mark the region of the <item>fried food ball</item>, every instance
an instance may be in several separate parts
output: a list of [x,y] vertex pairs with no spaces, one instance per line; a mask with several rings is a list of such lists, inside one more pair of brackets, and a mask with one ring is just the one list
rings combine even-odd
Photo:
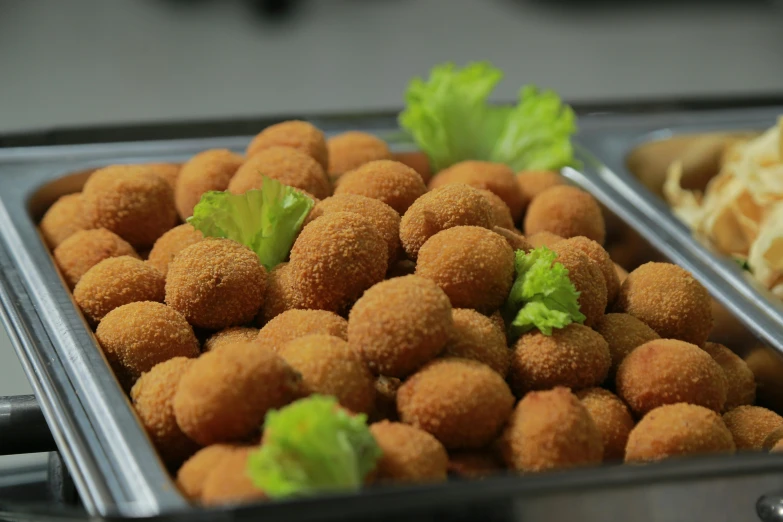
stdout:
[[357,194],[380,200],[390,206],[402,216],[412,204],[427,191],[420,175],[413,169],[401,163],[390,160],[377,160],[366,163],[359,167],[342,175],[334,194]]
[[388,266],[388,246],[378,231],[367,218],[351,212],[336,212],[321,217],[303,228],[291,250],[289,269],[292,273],[292,283],[303,308],[321,309],[337,312],[343,311],[375,283],[383,280]]
[[512,352],[507,348],[505,335],[490,318],[471,309],[452,309],[454,328],[442,354],[447,357],[458,357],[476,360],[485,364],[505,378],[508,371]]
[[[623,267],[616,263],[614,263],[614,267],[620,283],[620,285],[622,285],[629,274],[628,273]],[[619,294],[619,290],[618,288],[618,292]]]
[[298,398],[302,394],[301,377],[283,359],[269,349],[259,346],[257,342],[237,342],[217,350],[204,353],[195,361],[181,379],[174,398],[174,409],[178,425],[187,436],[204,446],[218,442],[242,441],[258,431],[268,410],[281,407]]
[[605,223],[599,204],[592,195],[578,188],[566,185],[552,187],[540,193],[530,204],[524,220],[524,231],[526,236],[530,236],[539,232],[545,231],[553,233],[565,238],[584,236],[603,245],[606,235]]
[[449,453],[448,471],[449,475],[474,479],[482,478],[501,473],[504,469],[504,464],[495,451],[487,449],[481,450],[462,450],[454,451]]
[[729,411],[744,405],[751,405],[755,402],[756,394],[756,384],[754,374],[743,360],[728,348],[718,343],[706,342],[703,348],[721,367],[727,379],[727,398],[723,411]]
[[258,336],[259,329],[251,327],[229,327],[218,332],[209,337],[204,343],[203,348],[204,352],[212,351],[237,342],[250,342],[255,341]]
[[370,221],[387,243],[389,264],[393,263],[397,259],[400,248],[400,215],[392,208],[379,200],[355,194],[339,194],[325,199],[314,206],[306,220],[305,225],[324,215],[340,212],[350,212],[361,215]]
[[259,151],[245,161],[238,169],[229,183],[227,190],[235,194],[241,194],[253,189],[261,189],[264,176],[276,180],[285,185],[299,189],[313,195],[315,198],[322,199],[331,195],[331,185],[321,165],[310,156],[296,149],[288,147],[274,146]]
[[165,294],[165,279],[161,273],[137,258],[129,256],[121,256],[106,259],[97,264],[85,273],[74,288],[73,297],[79,307],[91,324],[96,324],[102,320],[105,315],[115,308],[133,302],[146,301],[163,302]]
[[506,334],[506,327],[505,322],[500,312],[496,311],[489,317],[495,326],[502,332],[505,337]]
[[622,286],[614,307],[615,311],[628,313],[643,321],[663,338],[683,340],[701,347],[707,340],[713,325],[710,297],[707,291],[690,273],[678,266],[668,263],[649,262],[641,266],[629,274]]
[[348,340],[348,321],[342,317],[332,312],[321,310],[292,309],[284,312],[271,319],[258,333],[257,341],[264,346],[278,353],[289,342],[302,337],[315,335],[333,336],[344,340]]
[[144,165],[113,165],[96,170],[85,183],[82,193],[82,202],[84,218],[89,228],[105,228],[121,237],[136,248],[151,247],[161,235],[176,225],[177,215],[174,203],[174,192],[168,183]]
[[658,334],[643,322],[628,314],[609,313],[603,316],[593,328],[607,341],[612,361],[608,376],[609,381],[613,382],[619,365],[630,352],[642,344],[661,338]]
[[726,377],[721,368],[707,353],[696,346],[682,341],[666,339],[661,339],[648,342],[638,347],[625,357],[617,370],[616,385],[617,393],[628,405],[634,413],[640,416],[659,406],[683,402],[703,406],[718,412],[722,410],[726,400],[727,388]]
[[683,403],[676,403],[657,407],[645,415],[633,429],[629,436],[625,453],[625,462],[645,462],[662,460],[666,458],[718,453],[733,453],[736,448],[731,433],[719,415],[712,410],[698,405]]
[[176,163],[146,163],[145,166],[149,168],[152,172],[160,177],[175,191],[178,178],[181,170],[182,164]]
[[723,421],[731,433],[737,450],[762,450],[766,438],[775,430],[783,425],[783,417],[772,411],[759,406],[743,405],[729,411],[723,415]]
[[608,301],[608,295],[606,283],[600,267],[594,262],[580,249],[564,241],[553,244],[551,250],[557,254],[555,262],[563,265],[568,271],[568,276],[576,289],[580,294],[578,301],[581,313],[586,317],[584,324],[591,327],[599,321],[605,313]]
[[41,232],[48,247],[53,250],[69,237],[79,231],[84,230],[87,226],[83,216],[81,193],[63,195],[50,206],[42,218],[39,225]]
[[443,170],[433,177],[429,184],[430,190],[452,183],[463,183],[479,189],[485,189],[491,191],[502,199],[509,209],[514,222],[519,221],[528,202],[524,199],[515,179],[513,171],[505,164],[482,161],[474,161],[470,160],[457,163]]
[[170,464],[179,464],[189,457],[198,449],[198,445],[184,434],[177,425],[173,405],[175,391],[182,376],[194,361],[194,359],[183,357],[175,357],[153,367],[150,371],[143,373],[130,392],[134,408],[141,422],[164,461]]
[[429,159],[425,153],[418,151],[410,151],[408,152],[393,152],[391,159],[402,163],[412,168],[418,172],[422,178],[423,182],[427,185],[431,179],[432,175],[431,165]]
[[410,275],[414,275],[415,271],[416,263],[408,259],[401,259],[392,264],[387,271],[386,279],[390,279]]
[[472,226],[458,226],[441,231],[431,237],[421,248],[419,252],[416,270],[417,275],[432,280],[442,288],[455,308],[472,308],[487,314],[492,313],[500,307],[507,297],[513,282],[515,271],[514,263],[515,257],[514,252],[503,237],[492,231],[484,228]]
[[456,358],[446,358],[432,361],[411,377],[399,388],[397,395],[397,405],[401,421],[427,431],[440,441],[448,449],[475,449],[484,447],[494,440],[509,417],[513,408],[514,398],[507,384],[499,374],[484,364],[472,360]]
[[539,248],[543,246],[550,248],[558,242],[563,240],[564,238],[556,234],[546,231],[542,231],[531,235],[526,236],[531,245],[535,248]]
[[552,187],[562,185],[566,185],[566,181],[559,173],[552,171],[521,171],[515,175],[517,184],[523,196],[524,200],[529,202],[536,198],[539,194]]
[[291,367],[302,375],[303,383],[307,392],[334,396],[342,406],[355,413],[371,413],[375,403],[375,380],[359,354],[349,347],[348,343],[342,338],[329,335],[308,335],[290,341],[280,349],[279,354]]
[[406,253],[410,259],[415,260],[422,245],[431,237],[441,231],[458,226],[472,225],[489,229],[493,226],[492,208],[487,198],[483,196],[479,190],[464,184],[449,184],[431,191],[416,200],[405,213],[402,218],[400,226],[400,237]]
[[257,326],[263,326],[274,318],[286,311],[304,307],[293,285],[292,272],[288,263],[281,263],[274,268],[267,276],[265,293],[264,298],[264,305],[256,319]]
[[528,252],[534,248],[526,239],[525,237],[515,231],[495,226],[492,230],[505,238],[509,245],[514,251],[521,250],[525,252]]
[[168,272],[169,265],[176,255],[187,247],[204,239],[202,232],[194,228],[192,225],[186,223],[170,229],[158,239],[153,246],[146,261],[165,276]]
[[189,499],[193,501],[199,501],[201,498],[204,484],[208,476],[219,463],[232,453],[238,450],[239,446],[228,444],[213,444],[199,450],[188,459],[178,470],[176,476],[176,484],[180,491]]
[[203,504],[209,506],[238,504],[267,498],[264,492],[255,486],[247,472],[247,462],[250,454],[257,449],[253,447],[238,447],[231,452],[224,456],[207,475],[203,485],[201,500]]
[[598,464],[602,461],[603,445],[601,433],[584,405],[567,388],[557,387],[551,390],[528,393],[519,403],[514,410],[501,438],[501,447],[504,459],[508,467],[519,471],[540,471]]
[[179,312],[193,325],[200,328],[217,329],[250,323],[263,303],[266,281],[266,272],[253,251],[243,245],[232,240],[209,238],[185,248],[170,263],[165,286],[165,302]]
[[599,334],[587,327],[577,323],[572,323],[564,328],[553,330],[552,335],[548,336],[536,330],[522,335],[517,341],[512,352],[509,378],[513,391],[521,397],[530,390],[544,390],[559,386],[567,387],[575,390],[599,385],[605,380],[611,363],[611,359],[607,343]]
[[295,120],[291,120],[272,125],[264,129],[252,139],[246,150],[247,157],[251,157],[261,151],[274,146],[291,147],[313,158],[325,170],[330,164],[326,141],[323,132],[308,122]]
[[338,178],[342,175],[372,161],[392,159],[392,155],[386,142],[368,133],[356,131],[349,131],[334,136],[328,139],[326,143],[328,151],[328,166],[327,171],[331,177]]
[[614,264],[606,250],[598,243],[583,236],[577,236],[565,240],[557,246],[557,249],[565,248],[566,245],[581,251],[592,261],[597,265],[603,275],[607,290],[607,302],[610,304],[614,302],[619,292],[620,286],[620,282]]
[[783,425],[782,425],[770,432],[764,440],[762,447],[763,450],[768,451],[772,450],[773,447],[777,446],[780,441],[783,440]]
[[627,407],[616,395],[602,388],[589,388],[576,392],[577,397],[590,414],[602,437],[603,443],[603,461],[623,460],[628,437],[635,423]]
[[53,252],[54,258],[66,281],[71,288],[75,287],[81,278],[87,271],[100,262],[111,257],[128,256],[140,258],[133,247],[120,237],[106,229],[98,228],[99,229],[83,230],[74,233],[61,243]]
[[179,216],[183,221],[192,216],[194,208],[204,194],[210,191],[225,191],[234,175],[246,159],[242,156],[226,149],[210,149],[195,155],[182,166],[175,190],[175,203]]
[[452,332],[454,324],[449,299],[437,285],[430,281],[415,275],[410,275],[383,281],[370,288],[356,303],[350,312],[348,323],[348,339],[352,348],[361,354],[371,370],[377,374],[401,378],[407,376],[438,355],[444,348]]
[[114,369],[121,383],[131,386],[145,372],[149,371],[157,364],[178,356],[187,357],[199,357],[199,344],[192,329],[183,316],[170,307],[154,302],[134,302],[116,308],[107,314],[98,325],[95,335],[107,359]]
[[375,410],[370,419],[395,421],[399,418],[396,410],[396,400],[397,392],[401,384],[401,380],[397,378],[384,376],[380,375],[375,380],[375,385],[376,397]]
[[482,189],[478,189],[481,194],[487,199],[490,204],[493,218],[492,219],[493,225],[499,227],[511,230],[515,230],[515,225],[508,206],[502,199],[490,190]]
[[376,467],[376,480],[381,481],[390,481],[416,483],[445,481],[447,477],[448,456],[444,447],[437,439],[427,432],[412,426],[396,422],[382,421],[369,426],[370,431],[382,451],[382,456]]

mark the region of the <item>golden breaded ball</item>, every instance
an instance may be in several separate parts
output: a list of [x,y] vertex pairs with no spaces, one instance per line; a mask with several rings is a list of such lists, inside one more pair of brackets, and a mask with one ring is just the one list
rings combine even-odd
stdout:
[[326,142],[329,162],[327,170],[330,176],[337,178],[344,174],[372,161],[381,160],[389,160],[392,156],[388,146],[385,141],[370,134],[357,131],[350,131],[330,137]]
[[323,335],[336,337],[344,340],[348,340],[348,322],[342,317],[332,312],[321,310],[292,309],[278,315],[261,328],[257,337],[258,343],[278,353],[289,342],[302,337],[313,335]]
[[177,183],[175,191],[175,203],[179,216],[183,221],[193,215],[193,209],[204,194],[210,191],[225,191],[234,175],[246,159],[242,156],[226,149],[210,149],[195,155],[183,165]]
[[492,212],[492,219],[493,225],[499,227],[511,230],[515,229],[515,224],[508,206],[501,198],[491,191],[486,189],[477,189],[487,200],[490,204]]
[[620,282],[614,264],[606,250],[597,242],[582,236],[577,236],[565,240],[557,245],[556,250],[562,249],[566,245],[581,251],[592,261],[597,265],[603,275],[607,290],[607,302],[610,304],[614,302],[619,292],[620,286]]
[[727,389],[726,377],[721,368],[706,352],[694,345],[678,340],[661,339],[648,342],[638,347],[628,354],[618,368],[616,380],[617,394],[627,403],[634,413],[640,416],[659,406],[683,402],[699,405],[720,412],[725,404]]
[[229,183],[227,190],[235,194],[242,194],[252,189],[261,189],[264,176],[278,181],[283,184],[312,194],[315,198],[322,199],[331,195],[331,185],[321,165],[310,156],[296,149],[288,147],[273,146],[262,150],[246,160],[239,168]]
[[589,388],[576,392],[576,395],[591,416],[602,437],[603,443],[603,461],[623,461],[628,437],[635,424],[633,419],[626,405],[616,395],[602,388]]
[[494,232],[481,227],[469,226],[460,226],[441,231],[430,238],[419,251],[416,270],[417,275],[432,280],[442,288],[455,308],[472,308],[488,314],[498,309],[507,298],[514,278],[514,252],[503,237]]
[[555,262],[563,265],[568,271],[568,276],[575,288],[580,294],[578,301],[581,313],[586,317],[584,324],[591,327],[601,320],[606,310],[608,301],[606,282],[600,267],[579,249],[569,244],[565,240],[554,244],[550,249],[558,255]]
[[39,225],[41,232],[48,247],[53,250],[70,236],[79,231],[84,230],[87,226],[83,216],[81,193],[63,195],[50,206],[42,218]]
[[427,431],[440,441],[448,449],[476,449],[484,447],[495,439],[511,414],[514,398],[507,384],[499,374],[484,364],[472,360],[456,358],[434,360],[403,383],[397,394],[397,405],[401,421]]
[[741,358],[725,346],[717,343],[707,342],[703,348],[721,367],[727,379],[727,398],[724,407],[724,411],[728,411],[744,405],[751,405],[755,402],[756,394],[756,388],[755,375]]
[[757,406],[744,405],[734,408],[723,415],[723,420],[731,433],[737,450],[762,450],[766,438],[775,430],[783,425],[783,417],[768,409]]
[[163,304],[154,302],[135,302],[118,307],[107,314],[99,324],[95,334],[107,359],[114,369],[120,382],[128,386],[133,384],[145,372],[149,371],[157,364],[178,356],[187,357],[199,357],[199,344],[191,327],[179,313]]
[[474,161],[470,160],[457,163],[443,170],[433,177],[429,184],[430,190],[452,183],[464,183],[479,189],[485,189],[494,193],[504,201],[509,209],[514,222],[518,222],[521,218],[527,203],[524,199],[515,179],[513,171],[505,164],[482,161]]
[[199,450],[182,465],[177,472],[176,477],[176,484],[179,490],[191,501],[200,501],[202,494],[204,483],[213,469],[228,456],[241,447],[229,444],[213,444]]
[[179,464],[196,452],[198,445],[182,433],[176,421],[173,405],[174,397],[179,381],[195,359],[184,357],[175,357],[153,367],[150,371],[143,374],[131,389],[130,395],[135,410],[150,438],[164,461],[170,464]]
[[291,147],[313,158],[323,169],[327,169],[330,162],[325,138],[323,132],[311,124],[305,121],[291,120],[272,125],[263,130],[253,138],[246,150],[246,155],[250,157],[264,150],[274,146]]
[[401,163],[389,160],[377,160],[366,163],[359,167],[342,175],[335,190],[335,194],[357,194],[380,200],[390,206],[402,216],[414,202],[427,191],[420,175],[413,169]]
[[558,242],[563,240],[564,238],[556,234],[550,233],[552,232],[542,231],[531,235],[525,236],[534,248],[539,248],[543,246],[550,248]]
[[315,205],[305,221],[305,225],[324,215],[332,214],[338,212],[350,212],[361,215],[370,221],[388,245],[389,258],[389,265],[397,259],[400,248],[400,215],[392,208],[379,200],[355,194],[339,194],[325,199]]
[[505,322],[500,311],[495,311],[489,318],[493,323],[505,336],[506,334],[506,327]]
[[58,267],[61,271],[67,283],[72,289],[87,271],[100,262],[111,257],[128,256],[139,258],[138,254],[130,244],[115,234],[103,228],[84,230],[76,232],[66,239],[54,250],[53,254]]
[[582,190],[571,186],[563,185],[549,188],[538,195],[530,204],[524,220],[524,231],[526,236],[545,231],[567,238],[578,236],[584,236],[603,245],[606,235],[605,222],[599,205],[593,196]]
[[91,268],[79,281],[73,291],[74,300],[91,324],[97,324],[110,311],[120,306],[134,302],[145,301],[163,302],[165,294],[165,278],[160,272],[139,259],[129,256],[107,258]]
[[565,180],[559,173],[552,171],[522,171],[516,174],[516,181],[525,201],[529,202],[536,198],[542,192],[552,187],[566,184]]
[[293,281],[292,272],[288,263],[280,263],[267,275],[265,292],[264,297],[264,304],[255,321],[258,326],[262,326],[269,322],[274,318],[286,311],[304,307],[293,285]]
[[294,244],[290,254],[291,282],[303,308],[322,309],[341,313],[374,284],[383,280],[388,266],[388,246],[378,231],[367,218],[350,212],[338,212],[323,216],[304,227]]
[[524,334],[516,342],[511,358],[509,378],[513,390],[520,398],[529,391],[549,389],[558,386],[564,386],[575,390],[599,385],[605,380],[610,366],[611,360],[607,343],[599,334],[587,327],[577,323],[572,323],[564,328],[555,330],[548,336],[536,330]]
[[496,226],[491,229],[496,233],[504,237],[509,245],[515,252],[519,250],[526,252],[528,252],[534,248],[532,244],[530,244],[524,236],[515,231]]
[[425,153],[418,151],[408,151],[406,152],[393,152],[391,159],[402,163],[412,168],[419,173],[422,179],[426,186],[432,178],[432,171],[429,159]]
[[148,167],[152,172],[160,177],[174,190],[176,190],[176,186],[181,170],[182,164],[176,163],[147,163],[143,165]]
[[382,456],[375,470],[376,480],[415,483],[419,483],[445,481],[447,477],[448,456],[444,447],[437,439],[430,434],[413,426],[395,422],[383,421],[372,424],[369,428],[382,452]]
[[247,462],[251,452],[256,451],[256,447],[238,447],[223,457],[208,474],[204,482],[200,501],[206,506],[229,505],[238,504],[261,500],[266,498],[264,492],[255,486],[247,472]]
[[170,264],[166,279],[165,300],[168,305],[182,314],[193,326],[210,329],[218,329],[250,323],[263,303],[266,281],[266,272],[253,251],[234,240],[209,238],[191,245],[179,253]]
[[238,342],[203,354],[192,364],[179,383],[174,400],[174,409],[178,425],[187,436],[203,445],[219,442],[241,441],[257,433],[268,410],[282,407],[301,396],[301,377],[279,356],[255,342]]
[[489,229],[493,226],[492,208],[487,198],[483,197],[479,190],[464,184],[450,184],[431,191],[425,194],[414,202],[403,216],[400,225],[400,237],[406,253],[410,259],[415,260],[422,245],[431,237],[440,231],[458,226],[472,225]]
[[783,440],[783,425],[782,425],[770,432],[764,440],[762,445],[762,449],[766,451],[770,451],[773,447],[777,446],[780,441]]
[[194,228],[192,225],[186,223],[173,228],[161,236],[154,244],[148,256],[147,261],[150,265],[159,271],[165,276],[168,272],[169,265],[176,255],[187,247],[204,239],[202,232]]
[[255,341],[258,336],[259,329],[251,327],[243,327],[229,327],[218,332],[209,337],[204,343],[203,348],[204,352],[212,351],[237,342],[248,342]]
[[529,393],[517,404],[503,433],[500,444],[506,464],[511,469],[530,472],[561,469],[598,464],[602,461],[603,445],[601,434],[587,409],[567,388],[557,387],[550,390]]
[[329,335],[320,335],[316,334],[297,338],[284,345],[279,352],[280,356],[296,371],[302,375],[303,383],[307,392],[334,396],[342,406],[355,413],[370,413],[375,404],[375,380],[359,354],[349,347],[348,343],[342,338]]
[[719,415],[712,410],[698,405],[677,403],[657,407],[645,415],[630,433],[625,454],[625,462],[645,462],[662,460],[667,458],[708,454],[731,453],[735,452],[735,445],[730,432]]
[[658,334],[643,322],[628,314],[609,313],[603,316],[593,328],[607,341],[612,361],[608,377],[613,382],[619,365],[630,352],[642,344],[661,338]]
[[709,336],[713,325],[710,296],[706,289],[687,271],[680,267],[669,263],[649,262],[632,271],[623,284],[614,307],[615,311],[628,313],[643,321],[663,338],[676,339],[702,346]]
[[448,473],[452,476],[476,479],[502,473],[505,469],[505,465],[493,449],[484,449],[480,450],[464,450],[449,452]]
[[476,360],[487,365],[505,378],[509,368],[512,353],[506,345],[506,338],[504,334],[490,318],[472,309],[452,309],[454,328],[442,354],[447,357],[458,357]]
[[442,351],[452,332],[453,324],[451,305],[448,298],[439,287],[432,282],[419,276],[411,275],[383,281],[369,289],[356,303],[350,312],[348,324],[348,339],[352,348],[361,354],[371,370],[377,374],[402,378],[415,371]]
[[168,183],[144,165],[113,165],[96,170],[85,183],[82,193],[82,202],[85,220],[90,228],[106,228],[121,237],[136,248],[151,247],[161,235],[176,225],[177,215],[174,203],[174,192]]

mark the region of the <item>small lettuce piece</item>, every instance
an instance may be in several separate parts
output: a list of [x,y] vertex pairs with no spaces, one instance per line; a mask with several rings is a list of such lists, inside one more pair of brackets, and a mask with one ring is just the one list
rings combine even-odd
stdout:
[[412,79],[405,95],[406,107],[399,117],[399,123],[413,138],[421,150],[427,154],[433,168],[437,172],[463,160],[484,160],[504,163],[516,170],[558,170],[564,166],[575,165],[570,137],[576,132],[576,117],[571,108],[563,104],[556,93],[549,91],[539,92],[533,85],[521,88],[519,104],[515,106],[496,106],[488,103],[488,98],[503,76],[502,71],[485,62],[477,62],[460,69],[449,62],[433,68],[427,81],[417,78]]
[[368,428],[365,415],[351,415],[341,408],[333,397],[314,395],[297,401],[279,410],[268,412],[265,419],[264,441],[261,447],[249,456],[247,471],[254,484],[270,498],[309,495],[333,491],[356,490],[361,488],[368,473],[374,469],[382,452]]
[[286,259],[292,247],[294,241],[314,203],[312,199],[295,189],[267,177],[263,177],[261,190],[250,190],[238,196],[227,192],[212,191],[205,193],[194,209],[194,214],[186,220],[206,237],[228,238],[244,244],[256,253],[260,262],[267,270],[271,270]]
[[515,266],[516,277],[503,309],[503,315],[508,327],[509,335],[513,340],[526,332],[536,328],[546,335],[551,335],[554,329],[563,328],[572,322],[583,323],[586,317],[580,312],[578,301],[580,294],[575,288],[568,276],[568,270],[560,263],[556,263],[557,254],[544,246],[526,253],[520,250],[516,251]]

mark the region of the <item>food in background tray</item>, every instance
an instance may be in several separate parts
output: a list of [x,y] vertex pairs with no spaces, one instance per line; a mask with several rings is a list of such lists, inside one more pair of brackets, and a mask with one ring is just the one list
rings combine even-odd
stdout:
[[[705,289],[688,272],[668,263],[630,263],[616,243],[632,236],[617,232],[593,196],[569,184],[555,171],[574,162],[570,146],[574,114],[552,93],[523,89],[518,107],[490,107],[485,99],[501,75],[485,63],[464,68],[438,67],[429,82],[413,82],[401,121],[427,156],[433,179],[413,155],[403,164],[380,139],[353,132],[328,140],[309,123],[285,122],[262,131],[248,147],[246,159],[227,151],[204,151],[184,164],[173,192],[151,166],[108,167],[95,172],[101,184],[120,190],[92,194],[90,219],[68,223],[82,196],[65,197],[52,206],[40,225],[67,283],[76,285],[74,296],[152,441],[183,494],[194,503],[213,505],[376,487],[390,482],[438,482],[450,477],[479,478],[506,470],[526,472],[734,451],[735,446],[759,448],[783,419],[754,405],[757,388],[747,364],[723,346],[706,343],[713,325],[711,301]],[[755,431],[748,423],[763,416],[765,429]],[[133,247],[152,249],[144,262]],[[173,220],[175,204],[185,224]]]

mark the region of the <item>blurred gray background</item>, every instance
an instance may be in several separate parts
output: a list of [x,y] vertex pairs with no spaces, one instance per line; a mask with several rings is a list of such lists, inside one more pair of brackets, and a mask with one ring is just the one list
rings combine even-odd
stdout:
[[[225,0],[0,0],[0,133],[103,124],[391,109],[399,108],[407,81],[442,61],[490,60],[508,73],[496,96],[510,99],[524,82],[554,88],[570,101],[608,101],[685,96],[761,95],[783,93],[783,11],[777,2],[757,0],[716,1],[464,0],[317,0],[290,2]],[[0,396],[31,392],[4,333],[0,339]],[[0,458],[0,466],[29,461],[32,457]]]

